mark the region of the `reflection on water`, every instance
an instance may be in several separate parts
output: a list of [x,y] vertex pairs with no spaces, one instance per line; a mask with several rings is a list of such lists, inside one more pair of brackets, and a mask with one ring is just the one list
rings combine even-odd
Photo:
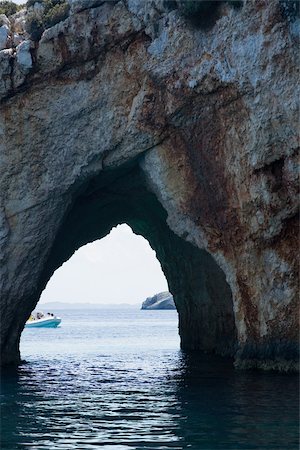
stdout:
[[[62,330],[38,330],[38,334],[23,332],[23,355],[28,360],[17,372],[4,371],[2,375],[2,404],[1,427],[2,449],[96,449],[182,449],[189,448],[197,450],[234,449],[298,449],[298,388],[296,376],[233,371],[231,364],[220,358],[185,354],[178,350],[177,319],[175,312],[126,311],[114,312],[97,312],[90,323],[85,327],[83,340],[78,326],[82,318],[73,316],[65,319]],[[101,326],[102,319],[106,321],[106,328]],[[99,324],[101,329],[106,333],[99,332]]]

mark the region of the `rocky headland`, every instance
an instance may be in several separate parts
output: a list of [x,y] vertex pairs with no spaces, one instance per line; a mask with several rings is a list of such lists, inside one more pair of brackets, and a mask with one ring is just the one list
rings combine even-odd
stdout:
[[162,292],[150,297],[148,297],[142,304],[141,310],[176,310],[176,307],[173,298],[172,294],[168,292]]
[[16,364],[20,361],[19,341],[25,322],[54,271],[82,245],[105,236],[118,223],[128,223],[135,232],[144,236],[155,251],[166,276],[177,307],[182,348],[233,355],[236,367],[287,370],[297,369],[299,308],[298,285],[298,216],[299,76],[299,20],[297,2],[250,0],[240,2],[127,1],[75,0],[69,4],[36,2],[10,16],[1,16],[0,33],[0,136],[0,258],[1,364]]

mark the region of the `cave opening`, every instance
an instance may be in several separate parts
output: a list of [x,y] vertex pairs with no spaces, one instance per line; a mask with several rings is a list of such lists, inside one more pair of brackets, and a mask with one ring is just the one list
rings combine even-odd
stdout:
[[36,310],[45,310],[46,306],[63,309],[64,305],[68,308],[96,307],[105,308],[128,307],[141,308],[143,300],[168,290],[168,284],[155,253],[146,239],[139,235],[134,234],[130,227],[124,223],[113,228],[109,234],[103,238],[84,245],[74,252],[73,256],[54,272],[40,298]]
[[173,232],[167,224],[167,213],[155,195],[148,187],[139,164],[131,164],[119,169],[107,170],[93,178],[85,181],[84,185],[74,187],[73,200],[62,221],[47,260],[43,267],[36,290],[28,301],[22,303],[23,315],[19,325],[18,344],[26,319],[35,308],[42,293],[56,269],[71,257],[77,249],[89,243],[107,236],[113,228],[121,224],[127,224],[135,234],[143,236],[147,240],[154,251],[166,278],[178,312],[180,343],[182,350],[197,350],[229,356],[233,356],[236,349],[237,336],[231,291],[223,272],[209,253],[196,247]]

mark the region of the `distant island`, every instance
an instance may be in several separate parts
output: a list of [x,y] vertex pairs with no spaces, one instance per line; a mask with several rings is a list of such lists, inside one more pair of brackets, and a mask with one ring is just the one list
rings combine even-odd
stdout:
[[175,310],[176,308],[173,298],[172,294],[168,292],[162,292],[157,294],[152,297],[148,297],[142,304],[141,310]]

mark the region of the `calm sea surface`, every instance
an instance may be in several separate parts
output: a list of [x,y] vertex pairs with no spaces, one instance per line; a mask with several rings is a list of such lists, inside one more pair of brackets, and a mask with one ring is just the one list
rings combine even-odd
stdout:
[[179,350],[179,339],[177,333],[177,313],[173,311],[141,311],[129,310],[113,310],[59,311],[63,321],[60,329],[26,329],[23,333],[21,344],[22,357],[28,361],[15,372],[2,372],[1,404],[1,429],[2,449],[113,449],[117,450],[136,449],[192,449],[196,450],[239,449],[279,450],[298,449],[298,381],[296,376],[284,376],[279,374],[234,371],[231,365],[221,359],[187,355]]

